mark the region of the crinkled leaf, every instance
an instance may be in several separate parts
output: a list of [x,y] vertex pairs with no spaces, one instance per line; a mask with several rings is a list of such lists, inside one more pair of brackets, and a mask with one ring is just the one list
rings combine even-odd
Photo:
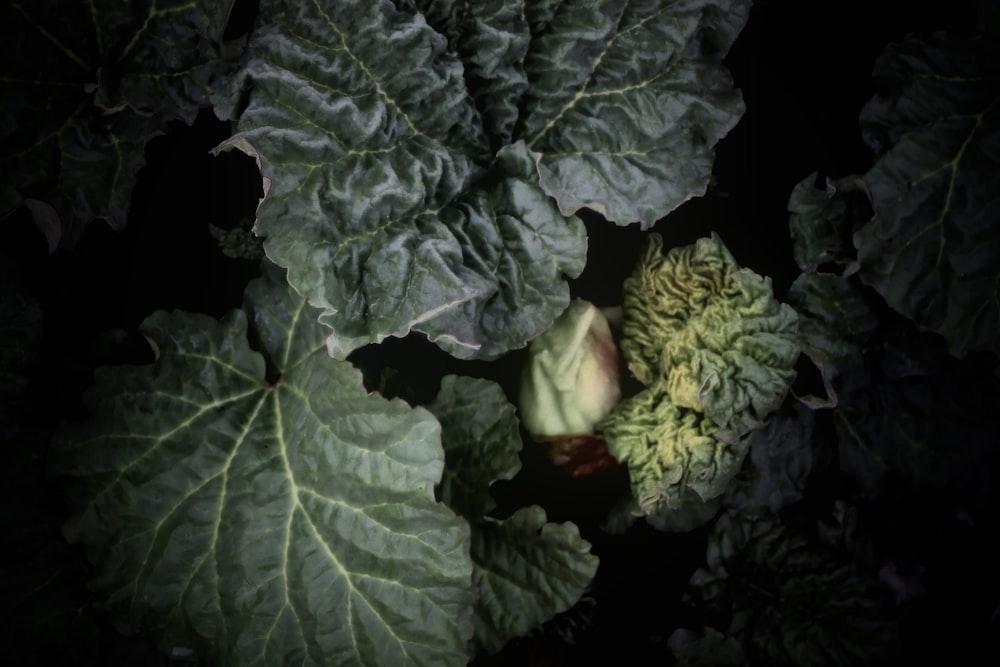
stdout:
[[265,237],[268,257],[289,269],[289,281],[322,311],[321,320],[334,330],[329,348],[340,357],[361,345],[418,330],[458,357],[492,357],[524,344],[547,326],[569,302],[564,277],[579,275],[585,261],[586,239],[581,221],[564,217],[539,188],[533,162],[522,145],[509,146],[495,158],[464,81],[462,64],[447,52],[447,42],[418,15],[398,10],[389,2],[324,2],[265,5],[261,13],[267,18],[254,34],[244,81],[248,102],[239,119],[240,136],[228,143],[258,157],[267,185],[255,230]]
[[628,465],[633,496],[638,503],[638,510],[654,525],[663,530],[687,531],[705,523],[714,515],[718,507],[717,499],[737,472],[746,455],[748,444],[746,438],[730,443],[715,439],[716,425],[704,415],[688,408],[680,407],[671,402],[662,381],[621,402],[599,428],[607,441],[609,453],[620,462]]
[[796,312],[774,298],[770,280],[740,267],[717,235],[662,253],[662,238],[653,234],[633,273],[624,283],[624,315],[622,348],[633,374],[646,385],[664,381],[672,403],[705,414],[717,424],[720,438],[736,439],[760,425],[784,398],[794,375],[794,366],[799,353]]
[[524,2],[507,0],[481,0],[474,2],[415,0],[414,4],[423,12],[430,24],[448,38],[450,47],[464,63],[468,87],[481,115],[483,126],[496,147],[512,142],[514,126],[518,116],[518,103],[528,84],[523,65],[530,38],[529,27],[526,20]]
[[426,406],[441,423],[443,445],[445,452],[445,470],[439,490],[441,500],[470,520],[482,518],[495,507],[495,503],[489,493],[489,487],[495,480],[510,479],[520,470],[521,465],[518,453],[522,447],[514,405],[508,401],[500,386],[488,380],[450,375],[443,378],[440,391],[434,402]]
[[814,173],[796,185],[790,197],[788,207],[790,214],[789,226],[793,242],[793,252],[796,263],[802,271],[813,272],[828,265],[836,265],[845,275],[857,270],[856,254],[851,237],[851,231],[855,226],[868,222],[871,217],[870,205],[863,181],[853,176],[833,181],[826,179],[822,189],[816,187],[816,174]]
[[739,637],[750,655],[759,656],[760,664],[792,667],[869,664],[889,664],[899,647],[898,625],[885,611],[885,604],[876,593],[873,583],[850,566],[841,564],[829,553],[788,531],[774,515],[748,516],[726,511],[711,529],[707,553],[707,567],[697,570],[691,579],[692,596],[706,612],[731,618],[726,634]]
[[477,644],[490,653],[498,651],[509,639],[520,636],[576,603],[592,580],[597,570],[598,558],[590,554],[590,543],[581,538],[577,527],[571,523],[546,523],[545,511],[537,505],[520,509],[505,521],[485,520],[474,525],[471,551],[474,562],[474,582],[480,598],[476,606],[475,635]]
[[[91,585],[122,628],[146,630],[165,651],[192,650],[198,658],[234,665],[465,664],[471,600],[467,525],[432,497],[443,467],[439,425],[428,412],[366,393],[359,372],[326,356],[323,329],[277,271],[270,269],[247,289],[246,312],[236,310],[221,321],[191,314],[156,312],[140,329],[159,353],[153,366],[102,368],[88,398],[92,419],[64,429],[54,444],[54,469],[65,481],[72,515],[64,530],[71,541],[83,543],[96,570]],[[261,350],[250,349],[248,335]]]
[[985,349],[1000,352],[1000,225],[1000,118],[1000,40],[992,37],[960,39],[938,34],[927,39],[912,37],[888,48],[878,61],[873,75],[884,91],[874,97],[862,111],[861,122],[865,138],[880,159],[864,178],[872,196],[875,218],[855,234],[862,277],[893,307],[922,326],[943,334],[955,356],[963,356],[969,349]]
[[[2,49],[0,100],[0,169],[13,177],[3,184],[1,216],[25,200],[38,202],[30,210],[49,238],[72,246],[90,220],[100,216],[117,229],[125,225],[129,194],[143,160],[143,145],[173,117],[192,123],[200,107],[210,106],[212,93],[228,70],[217,51],[231,0],[192,3],[179,0],[131,2],[58,3],[48,0],[34,3],[11,2],[0,11],[0,42]],[[52,231],[53,219],[60,221]]]
[[606,438],[611,456],[628,464],[633,494],[641,510],[653,524],[671,530],[688,530],[709,520],[719,506],[718,499],[741,466],[748,449],[748,434],[762,425],[783,400],[795,375],[794,366],[799,353],[796,312],[774,298],[770,280],[740,267],[717,235],[662,253],[662,237],[652,233],[647,247],[624,285],[622,349],[630,370],[647,387],[635,396],[621,402],[597,428]]
[[548,4],[532,28],[532,40],[525,64],[529,85],[523,104],[521,133],[538,159],[542,185],[558,201],[561,210],[570,214],[585,206],[620,224],[639,222],[646,228],[687,200],[704,193],[711,174],[715,144],[733,128],[743,113],[743,101],[722,61],[747,19],[750,3],[743,0],[684,0],[668,3],[645,0],[572,1],[560,3],[553,12]]

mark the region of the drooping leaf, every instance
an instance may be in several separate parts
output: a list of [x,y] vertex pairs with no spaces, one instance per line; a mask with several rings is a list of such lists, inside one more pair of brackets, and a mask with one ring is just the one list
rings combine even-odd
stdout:
[[887,612],[871,580],[848,564],[840,563],[833,554],[791,532],[773,515],[748,516],[730,510],[721,516],[710,532],[706,566],[695,572],[691,580],[691,597],[704,611],[730,619],[725,634],[739,638],[753,662],[777,667],[876,664],[890,664],[899,651],[898,624]]
[[323,328],[316,323],[307,305],[272,267],[247,289],[245,308],[219,321],[192,314],[156,312],[141,327],[159,356],[152,366],[103,368],[87,397],[92,419],[63,429],[54,444],[54,471],[65,480],[72,517],[64,529],[69,540],[84,543],[95,571],[91,585],[122,630],[148,632],[165,652],[186,654],[221,665],[465,664],[471,605],[467,525],[432,496],[444,466],[438,423],[426,411],[366,393],[357,370],[326,355]]
[[0,9],[0,154],[0,169],[6,175],[0,196],[0,216],[25,203],[50,241],[50,248],[74,244],[87,223],[99,216],[118,230],[125,225],[130,192],[143,161],[143,145],[175,117],[192,123],[200,107],[209,106],[228,68],[217,52],[231,0],[213,0],[195,3],[172,0],[123,3],[103,1],[70,4],[48,1],[31,3],[10,2]]
[[590,553],[590,543],[580,537],[577,527],[571,523],[547,523],[545,511],[541,507],[531,506],[519,510],[505,521],[486,519],[474,525],[471,552],[475,564],[473,580],[480,597],[476,605],[475,634],[477,644],[489,652],[496,652],[510,639],[522,635],[576,603],[593,579],[598,565],[598,558]]
[[523,145],[508,146],[495,157],[464,82],[462,64],[447,51],[447,41],[423,20],[384,1],[293,3],[286,13],[281,2],[263,3],[264,23],[254,32],[245,76],[249,99],[239,121],[240,135],[230,144],[258,157],[267,186],[255,231],[264,236],[268,258],[289,269],[289,281],[322,311],[321,320],[332,328],[331,350],[340,357],[361,345],[418,330],[458,357],[491,357],[520,346],[543,330],[569,302],[564,277],[579,275],[585,261],[586,241],[581,221],[564,217],[538,187],[534,164]]
[[886,49],[876,64],[874,76],[882,91],[865,106],[860,117],[865,138],[879,160],[864,177],[872,196],[875,218],[855,234],[862,279],[873,287],[896,309],[921,326],[943,334],[955,356],[964,356],[969,350],[986,349],[1000,354],[1000,227],[995,223],[1000,217],[1000,50],[1000,39],[993,37],[960,39],[938,34],[926,39],[911,37]]
[[426,406],[441,423],[443,444],[445,452],[445,469],[440,488],[441,500],[470,520],[482,518],[494,508],[495,502],[489,492],[489,487],[494,481],[512,478],[522,468],[518,455],[521,445],[515,408],[506,398],[500,386],[488,380],[451,375],[442,378],[441,389],[434,402]]
[[576,525],[547,523],[545,511],[539,506],[524,507],[502,521],[485,515],[496,505],[489,493],[489,485],[497,479],[510,479],[519,469],[520,434],[513,405],[508,402],[499,386],[487,380],[446,375],[436,400],[426,407],[440,420],[447,465],[439,492],[443,500],[470,520],[472,534],[473,584],[478,596],[475,607],[475,645],[488,652],[496,652],[510,639],[521,636],[573,605],[579,599],[595,575],[598,559],[590,553],[590,543],[580,537]]
[[525,96],[520,134],[538,158],[542,187],[558,201],[561,210],[568,214],[586,206],[618,224],[637,222],[646,228],[687,200],[704,193],[712,171],[714,145],[734,127],[743,113],[743,101],[722,61],[747,19],[750,3],[743,0],[687,0],[665,3],[648,0],[573,1],[560,3],[533,35],[525,65],[529,86]]

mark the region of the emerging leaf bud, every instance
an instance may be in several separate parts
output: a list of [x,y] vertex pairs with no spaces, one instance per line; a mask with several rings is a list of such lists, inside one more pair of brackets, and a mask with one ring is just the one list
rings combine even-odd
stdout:
[[[597,423],[606,417],[619,401],[621,396],[618,351],[606,316],[595,305],[576,298],[548,330],[533,340],[529,349],[529,359],[522,373],[519,397],[520,420],[535,440],[551,443],[552,460],[574,474],[573,457],[565,445],[587,441]],[[590,472],[607,467],[590,461],[582,470]],[[602,440],[600,449],[605,452]]]

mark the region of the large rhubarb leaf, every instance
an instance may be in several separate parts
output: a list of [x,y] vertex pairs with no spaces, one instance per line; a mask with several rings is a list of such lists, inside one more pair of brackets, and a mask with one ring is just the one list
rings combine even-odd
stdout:
[[367,343],[419,330],[458,358],[492,358],[523,345],[546,328],[569,303],[565,279],[583,271],[587,239],[574,211],[586,205],[619,222],[651,223],[706,187],[711,169],[713,146],[738,120],[743,105],[720,61],[743,24],[749,3],[739,0],[681,2],[523,3],[515,0],[463,3],[441,0],[271,2],[263,2],[247,66],[229,94],[230,108],[239,119],[238,135],[220,148],[236,147],[258,158],[267,188],[254,231],[265,237],[267,257],[289,269],[289,282],[320,310],[320,320],[333,329],[329,348],[338,358]]
[[969,349],[986,349],[1000,353],[1000,211],[1000,57],[1000,38],[956,39],[939,34],[927,39],[911,37],[887,49],[877,63],[874,75],[882,91],[862,110],[861,121],[866,140],[880,159],[864,177],[872,196],[875,219],[855,234],[862,278],[882,295],[890,305],[924,327],[945,335],[952,353],[962,357]]
[[72,517],[64,529],[70,541],[83,543],[96,570],[91,585],[123,631],[145,630],[168,654],[190,655],[222,665],[465,665],[471,628],[469,533],[466,523],[432,496],[444,462],[438,422],[424,410],[367,393],[355,368],[327,357],[323,329],[277,271],[272,270],[248,288],[245,308],[219,321],[192,314],[156,312],[141,327],[159,355],[153,366],[102,368],[88,397],[91,420],[62,430],[54,445],[54,469],[65,480]]
[[233,144],[258,157],[268,185],[255,230],[266,238],[265,250],[271,259],[289,268],[289,281],[323,311],[320,319],[333,328],[330,350],[342,357],[360,345],[420,330],[458,357],[491,357],[521,345],[544,329],[569,302],[563,275],[575,276],[582,270],[587,246],[581,221],[563,217],[536,184],[533,162],[522,145],[507,148],[493,164],[492,151],[464,82],[462,63],[446,54],[447,40],[428,26],[422,17],[396,10],[390,3],[298,2],[282,14],[278,2],[262,8],[264,19],[251,44],[245,85],[253,87]]
[[174,117],[192,123],[200,107],[209,106],[229,69],[217,52],[232,0],[212,0],[194,3],[183,0],[145,0],[126,4],[104,0],[69,4],[48,0],[30,3],[14,1],[0,8],[0,169],[6,175],[0,195],[0,216],[25,203],[54,248],[75,243],[85,226],[95,217],[105,218],[114,229],[125,226],[130,192],[143,161],[143,145]]
[[594,577],[598,561],[574,524],[547,523],[545,511],[539,506],[524,507],[502,521],[485,515],[496,505],[487,489],[493,481],[511,478],[521,468],[518,456],[521,443],[514,406],[507,401],[500,386],[486,380],[447,375],[442,381],[441,392],[428,408],[440,419],[446,458],[446,470],[441,488],[442,499],[470,520],[472,533],[471,552],[474,563],[473,583],[479,595],[475,608],[475,645],[491,653],[499,650],[508,640],[524,634],[573,605],[581,596]]

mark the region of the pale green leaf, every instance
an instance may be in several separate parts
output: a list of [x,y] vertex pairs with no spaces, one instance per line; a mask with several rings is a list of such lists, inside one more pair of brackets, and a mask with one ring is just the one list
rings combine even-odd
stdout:
[[194,657],[222,665],[465,665],[471,605],[467,525],[432,496],[444,465],[438,424],[426,411],[367,393],[355,368],[327,357],[323,329],[277,270],[270,269],[247,290],[246,311],[235,311],[219,322],[199,315],[157,312],[141,326],[159,354],[153,366],[102,368],[88,397],[91,420],[63,429],[54,443],[53,468],[65,481],[71,517],[64,530],[70,541],[83,543],[95,568],[91,583],[100,603],[124,630],[144,630],[168,653],[192,650]]

